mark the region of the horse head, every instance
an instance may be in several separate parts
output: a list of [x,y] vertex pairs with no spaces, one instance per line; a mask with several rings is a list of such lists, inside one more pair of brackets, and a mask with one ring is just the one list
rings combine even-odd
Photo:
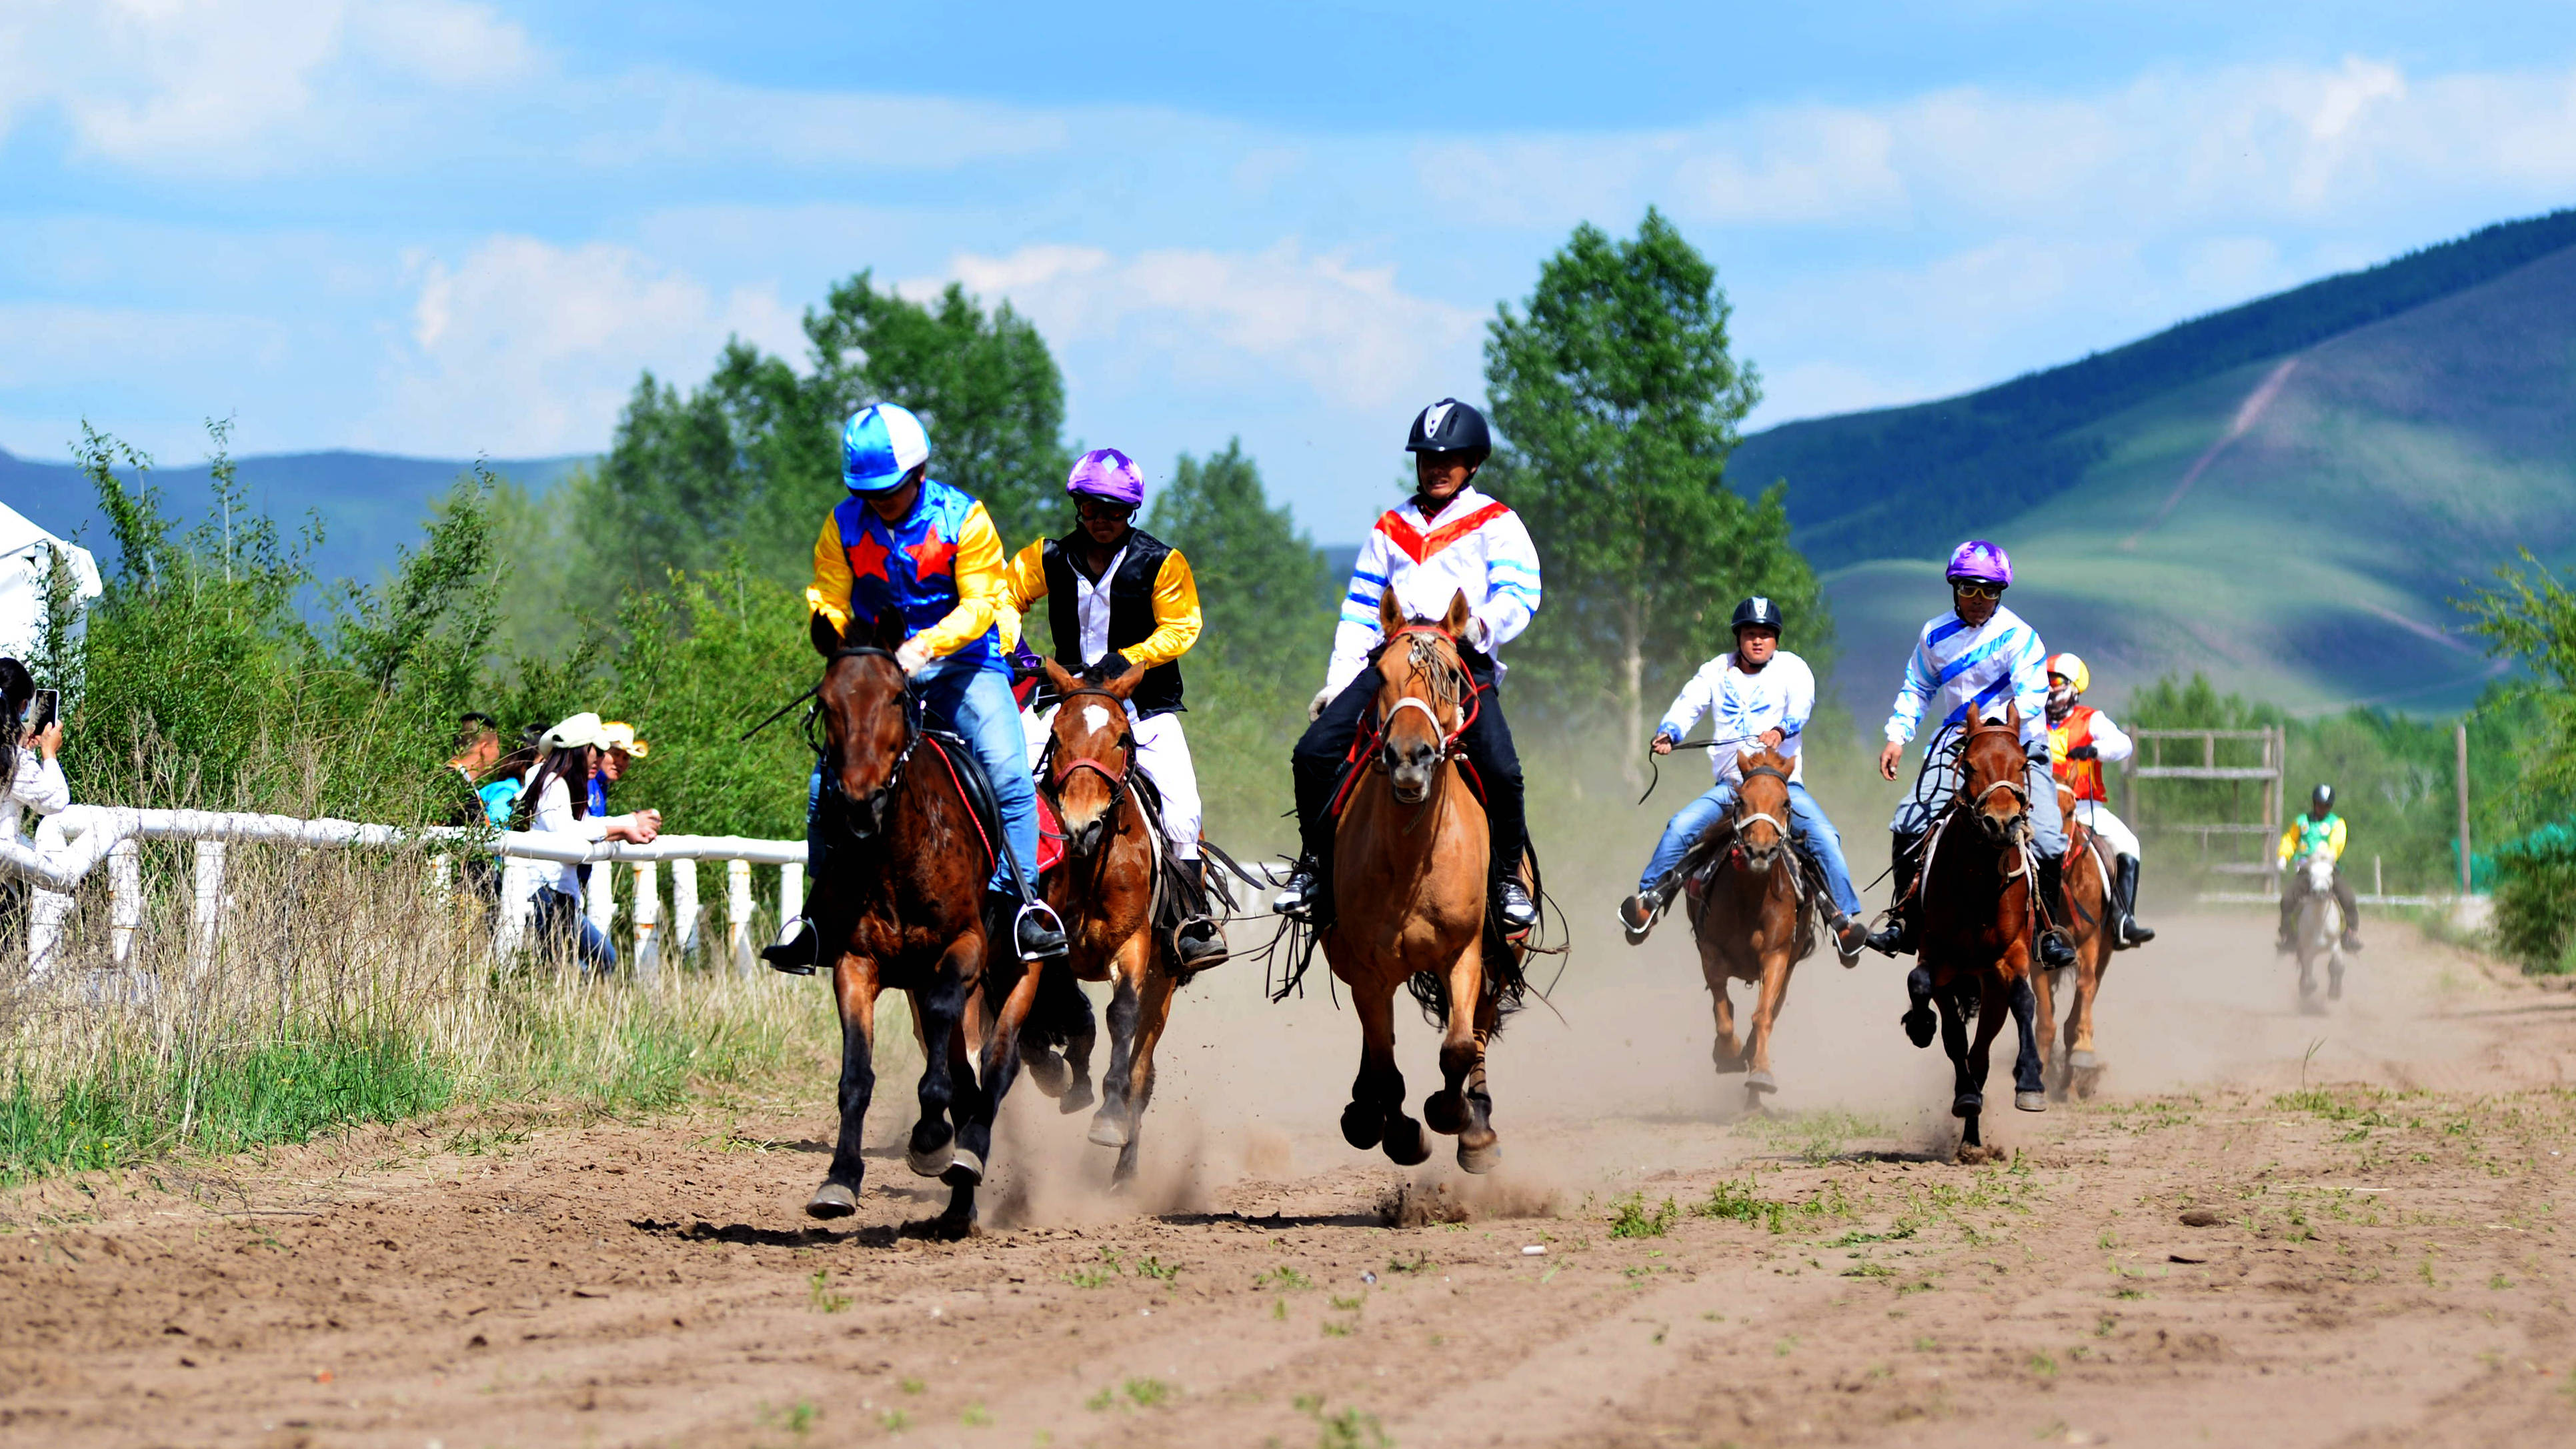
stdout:
[[885,812],[918,736],[911,697],[894,651],[905,639],[905,622],[899,610],[887,609],[871,623],[854,618],[844,630],[818,612],[811,619],[811,641],[827,662],[816,696],[822,737],[816,742],[822,786],[821,809],[830,822],[856,840],[871,840],[883,826]]
[[1381,623],[1386,642],[1377,665],[1384,681],[1376,705],[1381,743],[1375,766],[1387,775],[1396,800],[1409,806],[1426,800],[1463,724],[1473,685],[1460,659],[1457,641],[1472,615],[1462,590],[1457,593],[1442,620],[1406,619],[1391,588],[1381,601]]
[[1757,874],[1767,873],[1780,859],[1787,845],[1790,807],[1788,788],[1791,761],[1768,747],[1738,752],[1740,782],[1731,816],[1737,850],[1744,865]]
[[2021,741],[2021,722],[2016,703],[2009,704],[2002,720],[1973,719],[1961,746],[1962,795],[1984,836],[1999,846],[2015,847],[2029,840],[2031,803],[2027,783],[2028,754]]
[[2306,887],[2311,896],[2330,897],[2333,891],[2336,862],[2331,850],[2320,849],[2308,853],[2301,862]]
[[1047,753],[1047,784],[1064,827],[1068,853],[1076,859],[1090,859],[1116,830],[1136,760],[1136,743],[1126,704],[1147,670],[1137,663],[1112,677],[1097,665],[1077,676],[1050,658],[1041,663],[1059,704],[1053,719]]

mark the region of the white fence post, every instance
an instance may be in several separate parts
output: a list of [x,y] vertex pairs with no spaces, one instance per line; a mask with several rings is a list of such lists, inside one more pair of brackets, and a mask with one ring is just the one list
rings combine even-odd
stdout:
[[[31,885],[28,891],[28,944],[30,978],[41,975],[49,969],[60,945],[64,922],[68,917],[74,904],[72,896]],[[66,823],[57,815],[39,819],[33,841],[38,852],[59,852],[66,843]]]
[[783,929],[785,923],[801,914],[804,892],[804,866],[800,863],[782,864],[779,891],[779,920]]
[[537,885],[540,863],[517,857],[504,857],[502,866],[500,916],[494,939],[495,957],[507,958],[523,947],[532,910],[532,897]]
[[111,943],[113,960],[120,966],[127,964],[141,923],[143,904],[139,859],[139,842],[128,837],[112,847],[108,857],[111,885]]
[[607,861],[590,864],[584,871],[584,907],[587,918],[604,939],[611,939],[616,911],[614,895],[614,866]]
[[748,975],[753,969],[753,946],[750,938],[753,904],[750,861],[736,859],[727,862],[728,891],[727,896],[728,929],[727,934],[727,952],[738,973]]
[[700,908],[698,895],[697,864],[696,860],[680,859],[672,862],[673,914],[665,933],[677,960],[684,963],[697,950]]
[[225,884],[227,843],[219,839],[202,839],[196,843],[194,875],[194,897],[191,921],[190,970],[192,980],[200,978],[214,966]]
[[633,865],[634,898],[632,911],[634,940],[633,971],[638,982],[650,982],[657,978],[660,966],[658,869],[654,862],[640,861]]

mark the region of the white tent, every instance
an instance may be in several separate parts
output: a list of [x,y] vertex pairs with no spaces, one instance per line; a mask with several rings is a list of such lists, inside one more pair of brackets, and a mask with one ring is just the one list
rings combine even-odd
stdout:
[[51,535],[5,504],[0,502],[0,655],[24,659],[37,645],[45,616],[44,585],[57,550],[65,557],[72,571],[75,614],[102,593],[102,582],[94,557],[86,550]]

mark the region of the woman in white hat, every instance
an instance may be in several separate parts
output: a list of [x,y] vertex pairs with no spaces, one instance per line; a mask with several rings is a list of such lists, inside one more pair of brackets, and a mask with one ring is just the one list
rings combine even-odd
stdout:
[[[591,843],[605,839],[649,843],[659,831],[660,813],[651,809],[613,817],[589,812],[589,784],[599,756],[611,743],[598,714],[586,712],[571,716],[547,731],[540,741],[540,760],[520,797],[521,809],[529,812],[529,829]],[[615,948],[582,911],[582,867],[564,862],[553,880],[539,887],[534,897],[533,937],[542,951],[571,953],[587,972],[605,974],[616,968]]]

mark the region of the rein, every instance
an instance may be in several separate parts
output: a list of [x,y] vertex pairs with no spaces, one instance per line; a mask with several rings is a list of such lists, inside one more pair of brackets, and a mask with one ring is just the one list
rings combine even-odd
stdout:
[[[868,812],[869,828],[864,834],[846,816],[840,820],[841,829],[855,842],[870,839],[881,829],[884,812],[904,778],[908,766],[926,733],[922,726],[920,698],[907,679],[902,693],[906,743],[898,752],[884,782],[862,800],[850,801],[840,788],[837,769],[824,768],[832,763],[828,737],[819,741],[815,738],[815,725],[820,712],[819,683],[802,697],[817,700],[816,708],[808,712],[804,724],[807,743],[815,753],[823,794]],[[826,670],[843,659],[875,657],[897,663],[894,652],[873,646],[846,646],[826,656]]]
[[[1410,660],[1423,672],[1439,671],[1432,688],[1437,692],[1445,685],[1452,696],[1464,694],[1466,703],[1455,729],[1445,727],[1431,702],[1408,693],[1376,719],[1376,733],[1383,742],[1395,718],[1409,708],[1422,712],[1440,741],[1437,763],[1449,761],[1457,755],[1459,741],[1474,722],[1480,710],[1480,691],[1461,663],[1425,655],[1431,653],[1423,644],[1408,645]],[[1426,622],[1405,625],[1385,637],[1388,645],[1409,636],[1441,641],[1455,651],[1458,640],[1445,629]],[[1377,766],[1382,772],[1386,756],[1381,749]]]

